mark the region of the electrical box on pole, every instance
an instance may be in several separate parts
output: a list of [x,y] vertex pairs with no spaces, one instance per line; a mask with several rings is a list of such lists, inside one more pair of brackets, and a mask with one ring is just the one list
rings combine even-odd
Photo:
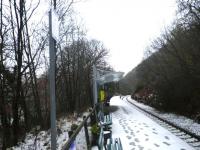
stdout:
[[53,8],[52,11],[52,30],[53,28],[52,32],[52,36],[54,39],[54,40],[58,41],[59,39],[59,25],[58,16],[55,10]]

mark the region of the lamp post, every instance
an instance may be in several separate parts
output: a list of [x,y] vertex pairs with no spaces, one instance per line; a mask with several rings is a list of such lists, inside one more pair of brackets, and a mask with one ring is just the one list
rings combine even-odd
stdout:
[[[54,10],[50,9],[49,14],[49,46],[50,64],[49,74],[50,90],[50,105],[51,111],[50,109],[51,125],[51,150],[56,150],[56,137],[57,133],[56,128],[56,107],[55,82],[55,74],[56,62],[55,58],[56,54],[56,41],[58,38],[58,29],[55,29],[59,27],[55,26],[58,24],[57,17],[55,13],[56,7],[56,0],[54,0]],[[53,29],[55,30],[52,30]]]
[[94,107],[97,102],[97,79],[96,81],[97,75],[97,71],[95,65],[93,65],[93,105]]

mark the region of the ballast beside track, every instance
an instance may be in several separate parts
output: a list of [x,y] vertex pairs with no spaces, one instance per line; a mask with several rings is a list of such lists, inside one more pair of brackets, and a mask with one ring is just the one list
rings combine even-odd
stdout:
[[[167,128],[169,131],[183,140],[193,147],[198,150],[200,150],[200,136],[197,135],[179,126],[177,126],[177,125],[154,114],[138,106],[133,103],[126,97],[126,100],[131,104],[135,106],[139,111],[143,112],[143,113],[151,118],[165,128]],[[125,97],[121,98],[124,100]]]

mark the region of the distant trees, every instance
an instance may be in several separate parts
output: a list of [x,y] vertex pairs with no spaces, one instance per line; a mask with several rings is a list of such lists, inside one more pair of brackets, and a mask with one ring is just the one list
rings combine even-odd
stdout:
[[179,11],[177,15],[177,19],[171,29],[166,30],[159,38],[157,38],[147,50],[148,55],[146,59],[131,72],[132,76],[127,80],[131,79],[135,81],[131,84],[133,90],[132,92],[136,94],[137,89],[142,87],[142,89],[147,88],[147,87],[153,90],[153,94],[157,96],[149,102],[155,106],[163,109],[177,112],[182,113],[189,116],[198,114],[200,111],[200,100],[199,102],[200,94],[199,96],[200,82],[199,78],[200,76],[200,42],[200,0],[191,1],[179,0],[177,2]]
[[74,41],[71,45],[67,46],[61,53],[62,53],[59,59],[58,58],[58,63],[59,65],[57,69],[57,95],[59,108],[58,111],[62,111],[66,112],[67,111],[72,112],[76,111],[77,112],[83,111],[87,106],[91,106],[92,104],[92,71],[92,67],[94,64],[99,68],[105,68],[104,63],[105,63],[104,59],[108,53],[108,52],[103,46],[100,42],[94,40],[90,41],[87,40],[83,38],[79,39],[77,40],[79,41]]
[[[38,24],[33,16],[37,11],[40,5],[40,0],[36,1],[15,0],[11,1],[6,1],[0,0],[0,120],[0,139],[0,148],[5,149],[17,143],[25,134],[27,132],[36,127],[42,129],[49,128],[50,122],[50,111],[48,73],[48,26],[47,21],[42,20]],[[56,71],[56,80],[57,112],[58,115],[69,113],[76,111],[79,113],[91,105],[92,101],[92,65],[94,64],[99,68],[109,68],[105,60],[108,52],[101,42],[94,40],[87,40],[84,32],[77,23],[72,7],[71,7],[75,0],[57,0],[57,10],[60,22],[60,39],[57,43],[56,62],[57,60]]]
[[134,89],[138,86],[135,85],[138,79],[138,78],[135,77],[136,69],[133,69],[133,70],[129,72],[126,76],[119,81],[119,90],[122,94],[126,95],[130,94],[134,91],[137,89]]

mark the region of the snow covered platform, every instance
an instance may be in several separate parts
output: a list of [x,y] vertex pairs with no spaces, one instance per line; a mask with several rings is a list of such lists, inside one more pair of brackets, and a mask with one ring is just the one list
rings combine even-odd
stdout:
[[112,138],[116,138],[120,137],[122,144],[124,150],[194,150],[193,148],[182,140],[171,133],[166,129],[162,127],[158,124],[140,112],[132,105],[125,100],[121,100],[119,96],[116,96],[111,99],[110,104],[110,110],[111,108],[113,122],[112,127]]

